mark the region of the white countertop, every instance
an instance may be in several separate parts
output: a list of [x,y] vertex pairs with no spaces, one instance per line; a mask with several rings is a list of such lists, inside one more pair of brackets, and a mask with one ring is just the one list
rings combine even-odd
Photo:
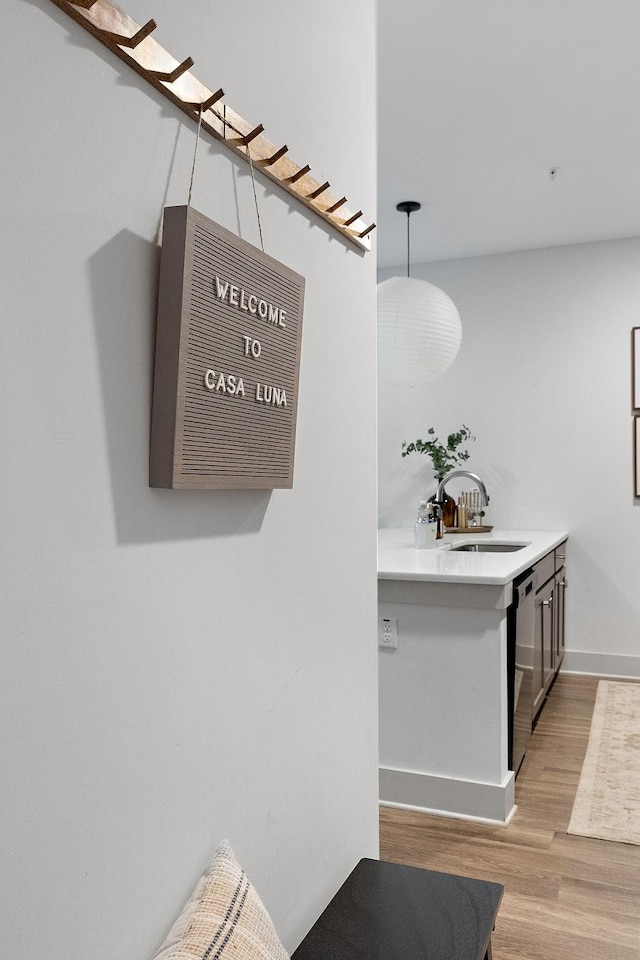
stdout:
[[[433,549],[414,549],[414,530],[388,528],[378,530],[378,579],[436,582],[491,584],[507,584],[569,537],[567,531],[528,531],[495,529],[489,533],[448,534],[440,541],[441,545]],[[527,545],[514,552],[498,553],[451,552],[451,546],[475,541],[519,543]]]

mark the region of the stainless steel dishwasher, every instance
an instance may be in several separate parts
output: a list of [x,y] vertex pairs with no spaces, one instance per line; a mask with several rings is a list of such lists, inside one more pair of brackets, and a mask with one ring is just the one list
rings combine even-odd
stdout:
[[529,569],[513,582],[513,601],[508,610],[508,645],[507,658],[508,680],[509,726],[509,767],[517,774],[525,754],[532,730],[533,684],[533,665],[535,622],[535,582],[533,569]]

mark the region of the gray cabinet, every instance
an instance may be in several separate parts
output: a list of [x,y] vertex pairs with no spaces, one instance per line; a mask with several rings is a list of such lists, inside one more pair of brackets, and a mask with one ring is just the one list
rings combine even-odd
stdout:
[[553,576],[536,591],[535,604],[535,621],[533,671],[533,705],[532,712],[534,718],[541,708],[544,698],[553,678],[554,644],[554,627],[553,606],[555,583]]
[[566,579],[565,571],[566,541],[534,565],[536,580],[534,650],[533,655],[533,719],[539,713],[547,693],[560,667],[565,652],[565,601]]
[[565,594],[567,585],[566,576],[566,569],[564,563],[566,556],[566,543],[555,551],[556,557],[556,567],[554,596],[555,600],[555,672],[557,672],[563,659],[565,651]]

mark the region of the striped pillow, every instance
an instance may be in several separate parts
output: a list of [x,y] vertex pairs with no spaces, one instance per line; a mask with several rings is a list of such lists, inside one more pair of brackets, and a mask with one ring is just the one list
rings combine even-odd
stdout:
[[289,960],[264,905],[236,859],[228,841],[223,841],[218,849],[212,862],[201,878],[193,894],[153,960]]

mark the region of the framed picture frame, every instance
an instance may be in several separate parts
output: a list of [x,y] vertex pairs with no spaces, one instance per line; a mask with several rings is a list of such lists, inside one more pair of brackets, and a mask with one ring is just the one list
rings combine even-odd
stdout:
[[640,411],[640,326],[638,327],[633,327],[631,332],[632,338],[631,348],[632,350],[632,409],[635,411]]
[[634,454],[633,458],[634,480],[634,498],[640,498],[640,415],[633,416],[633,448]]

